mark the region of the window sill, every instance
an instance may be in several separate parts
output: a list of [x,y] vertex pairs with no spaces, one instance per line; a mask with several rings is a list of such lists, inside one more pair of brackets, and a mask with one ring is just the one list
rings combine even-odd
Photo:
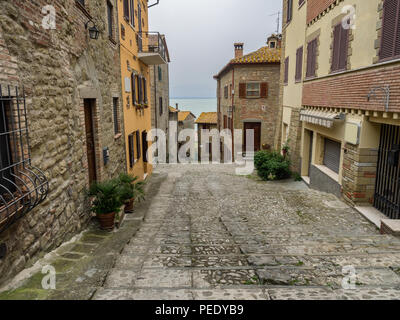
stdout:
[[320,170],[322,172],[328,176],[335,181],[339,183],[339,174],[338,174],[324,165],[315,165],[317,164],[313,165]]
[[303,81],[300,79],[295,79],[295,84],[301,83]]
[[306,81],[310,81],[318,78],[316,77],[318,76],[308,76],[303,80]]
[[119,133],[114,136],[114,140],[117,140],[121,138],[122,137],[122,133]]
[[114,45],[118,44],[117,43],[112,37],[109,37],[109,41]]
[[299,10],[305,5],[306,1],[304,0],[302,4],[298,7],[298,11]]

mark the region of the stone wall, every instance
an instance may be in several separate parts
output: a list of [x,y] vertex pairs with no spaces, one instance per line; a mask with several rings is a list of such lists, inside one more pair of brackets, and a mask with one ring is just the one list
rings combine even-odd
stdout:
[[300,120],[300,109],[296,108],[292,108],[290,125],[289,128],[289,137],[288,135],[290,149],[289,154],[291,162],[291,170],[300,173],[301,171],[301,145],[302,127],[302,123]]
[[[169,135],[168,131],[169,125],[169,104],[170,100],[169,91],[169,65],[167,64],[157,66],[150,66],[150,76],[151,90],[150,94],[151,98],[151,122],[152,128],[157,128],[162,130],[165,132],[168,146],[168,139]],[[159,77],[158,70],[159,66],[161,69],[162,75],[162,79],[160,82]],[[162,110],[162,114],[160,114],[160,97],[162,97],[162,101],[163,105]]]
[[[29,263],[33,263],[40,252],[46,252],[58,246],[84,228],[91,216],[83,190],[88,187],[88,164],[86,150],[85,124],[83,117],[83,102],[85,98],[95,99],[94,122],[97,175],[100,180],[110,178],[125,170],[125,154],[123,121],[121,120],[121,135],[114,136],[113,109],[113,98],[118,98],[121,105],[120,69],[118,45],[108,37],[106,21],[106,2],[99,0],[90,1],[87,8],[80,7],[75,0],[55,0],[51,2],[56,10],[56,30],[47,30],[42,28],[42,8],[49,3],[44,0],[0,1],[0,83],[25,87],[32,161],[33,165],[43,170],[50,184],[49,198],[0,235],[0,242],[5,243],[7,247],[7,254],[0,262],[0,283],[21,271]],[[90,40],[84,25],[92,17],[101,33],[98,40]],[[102,152],[106,146],[110,151],[110,162],[104,166]],[[117,15],[115,9],[114,22],[117,34]],[[111,1],[116,9],[117,0]],[[118,114],[123,115],[121,106]]]
[[362,148],[346,143],[343,164],[343,170],[342,191],[344,199],[354,205],[372,205],[374,200],[375,183],[376,179],[378,155],[378,149]]

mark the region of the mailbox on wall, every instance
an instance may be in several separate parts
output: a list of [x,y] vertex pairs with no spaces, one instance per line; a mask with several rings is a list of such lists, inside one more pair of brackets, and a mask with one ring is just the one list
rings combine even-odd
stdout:
[[400,151],[400,145],[393,145],[391,150],[388,153],[388,164],[395,167],[399,165]]

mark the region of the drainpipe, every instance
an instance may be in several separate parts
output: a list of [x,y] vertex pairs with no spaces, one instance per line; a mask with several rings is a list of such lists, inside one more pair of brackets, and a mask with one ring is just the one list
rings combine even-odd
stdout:
[[[157,101],[157,90],[156,71],[156,67],[154,64],[153,68],[154,78],[154,97],[155,115],[155,128],[158,129],[158,124]],[[156,146],[158,151],[158,146],[159,146],[158,142],[158,138],[157,136]],[[157,164],[158,162],[158,157],[157,159]]]
[[153,4],[148,6],[148,8],[150,8],[159,4],[159,0],[157,0],[157,2]]
[[[232,128],[231,126],[232,138],[232,162],[236,161],[235,160],[235,156],[234,137],[234,99],[235,95],[231,90],[232,100],[232,117],[231,122]],[[232,89],[234,93],[235,91],[235,80],[234,76],[235,74],[235,70],[233,66],[232,71]]]

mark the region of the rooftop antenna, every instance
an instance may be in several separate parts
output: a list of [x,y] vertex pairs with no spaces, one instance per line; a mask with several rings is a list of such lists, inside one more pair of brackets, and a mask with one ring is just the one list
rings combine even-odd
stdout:
[[281,12],[279,10],[279,12],[269,15],[270,16],[277,16],[275,15],[279,16],[277,18],[277,26],[276,33],[279,34],[280,24],[280,16]]

